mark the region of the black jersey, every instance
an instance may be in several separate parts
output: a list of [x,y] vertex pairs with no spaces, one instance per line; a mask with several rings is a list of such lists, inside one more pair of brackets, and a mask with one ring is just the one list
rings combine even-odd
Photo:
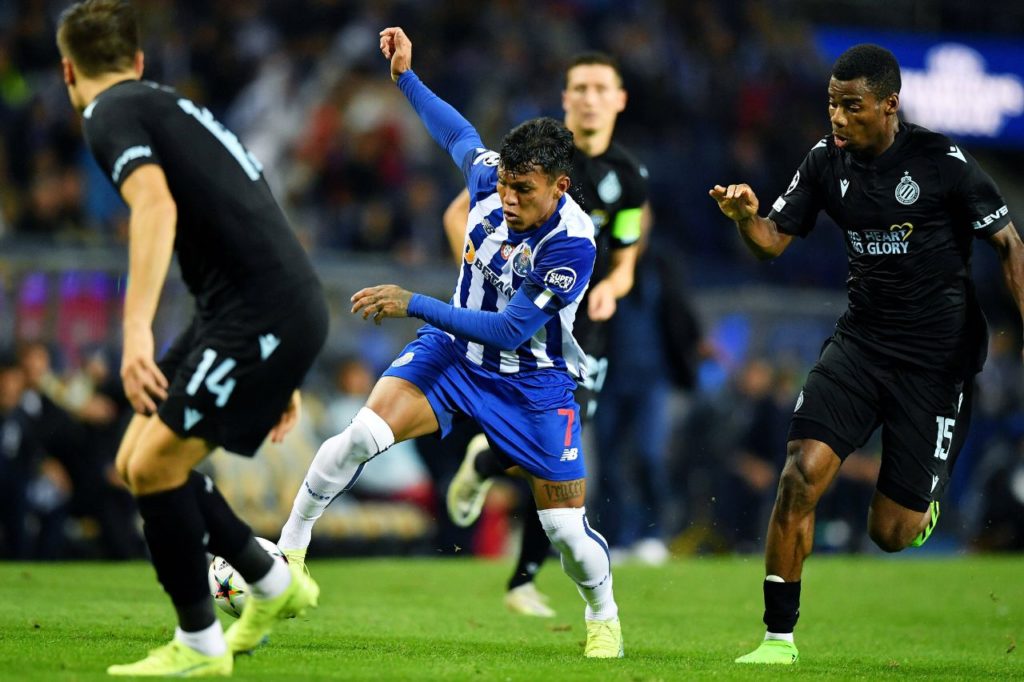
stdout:
[[[576,149],[571,177],[582,207],[590,215],[595,227],[596,256],[591,283],[597,283],[608,275],[611,250],[633,246],[639,238],[639,212],[647,197],[647,172],[645,167],[620,145],[613,142],[603,154],[591,157]],[[591,321],[587,313],[587,295],[581,301],[574,325],[574,335],[588,354],[598,357],[605,355],[606,336],[604,324]]]
[[785,193],[776,200],[769,215],[782,233],[804,236],[813,228],[818,210],[823,210],[843,229],[849,258],[848,308],[836,325],[838,331],[883,355],[918,366],[957,372],[981,370],[987,347],[987,328],[970,279],[973,238],[988,238],[1010,222],[1007,206],[993,181],[966,152],[947,137],[913,124],[901,124],[893,144],[880,156],[864,164],[834,145],[831,136],[820,141],[806,156]]
[[84,134],[90,149],[117,189],[136,168],[149,163],[161,165],[177,208],[175,249],[184,281],[196,300],[200,317],[210,317],[243,306],[269,319],[287,312],[289,298],[316,279],[312,266],[271,192],[258,161],[246,150],[235,135],[216,121],[211,113],[170,88],[150,82],[130,80],[116,84],[103,92],[84,110]]

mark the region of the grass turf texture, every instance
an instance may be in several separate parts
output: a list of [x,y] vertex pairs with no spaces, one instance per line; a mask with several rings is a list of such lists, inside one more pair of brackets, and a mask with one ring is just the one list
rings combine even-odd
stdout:
[[[309,566],[323,588],[320,608],[301,619],[279,623],[269,646],[236,661],[234,678],[260,680],[399,679],[494,680],[585,680],[776,679],[783,676],[810,679],[1019,679],[1024,677],[1024,652],[1017,647],[1024,634],[1024,558],[812,558],[804,575],[802,619],[796,635],[802,661],[792,668],[752,668],[731,662],[755,647],[762,635],[761,560],[750,558],[676,560],[662,569],[628,565],[616,569],[615,585],[622,616],[626,659],[594,662],[583,658],[583,604],[554,560],[542,571],[538,586],[550,595],[559,615],[551,621],[507,614],[500,602],[509,564],[466,560],[313,560]],[[173,613],[147,564],[0,564],[0,678],[7,680],[110,680],[103,672],[108,664],[133,661],[172,637]]]

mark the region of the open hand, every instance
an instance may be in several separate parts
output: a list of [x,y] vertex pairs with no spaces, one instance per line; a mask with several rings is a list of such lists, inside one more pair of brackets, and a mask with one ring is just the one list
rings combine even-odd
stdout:
[[157,400],[163,401],[167,396],[168,381],[154,360],[154,343],[152,331],[147,325],[125,326],[124,335],[124,346],[120,373],[125,394],[135,411],[140,414],[147,415],[153,414],[157,408]]
[[408,305],[413,293],[391,284],[365,288],[355,293],[351,298],[352,304],[351,313],[361,313],[364,320],[372,316],[375,323],[379,325],[383,319],[389,317],[396,318],[407,317]]
[[721,211],[729,218],[736,222],[740,222],[754,217],[758,215],[759,202],[751,187],[746,184],[734,184],[727,187],[717,185],[708,193],[716,201]]

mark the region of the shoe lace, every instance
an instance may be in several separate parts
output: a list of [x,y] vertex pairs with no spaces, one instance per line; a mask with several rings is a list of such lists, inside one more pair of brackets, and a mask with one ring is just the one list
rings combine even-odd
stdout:
[[590,634],[587,645],[588,650],[596,649],[613,648],[617,646],[617,639],[611,626],[610,623],[599,621],[591,621],[598,624],[591,627]]

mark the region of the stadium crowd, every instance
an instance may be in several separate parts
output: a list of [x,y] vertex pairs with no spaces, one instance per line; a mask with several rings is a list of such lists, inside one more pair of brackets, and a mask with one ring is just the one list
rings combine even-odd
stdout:
[[[766,280],[792,286],[841,290],[847,269],[843,252],[819,229],[805,244],[769,265],[755,264],[707,196],[708,178],[742,178],[766,194],[781,190],[806,150],[825,130],[823,87],[829,64],[816,52],[809,25],[784,18],[799,2],[708,2],[565,0],[546,3],[394,0],[235,0],[220,2],[153,0],[140,4],[148,74],[207,106],[263,161],[269,180],[314,259],[357,255],[404,268],[437,266],[449,257],[439,219],[460,179],[438,153],[378,62],[377,30],[398,21],[416,35],[423,72],[440,95],[467,114],[490,145],[513,124],[537,115],[561,115],[557,88],[567,58],[585,48],[602,48],[620,58],[630,102],[616,131],[649,167],[654,226],[644,273],[632,304],[648,318],[613,320],[621,377],[611,377],[604,411],[617,409],[637,384],[662,392],[670,406],[663,424],[667,447],[652,456],[665,475],[627,475],[625,498],[639,508],[662,499],[661,509],[632,509],[613,545],[626,549],[653,523],[673,551],[757,551],[783,460],[786,423],[811,356],[764,356],[754,341],[734,347],[728,319],[704,319],[702,338],[689,334],[690,369],[667,378],[654,367],[629,362],[678,352],[679,330],[666,329],[661,310],[705,289]],[[5,339],[18,349],[0,358],[0,554],[3,558],[136,557],[143,551],[128,495],[109,472],[119,432],[130,410],[120,391],[110,352],[119,322],[111,281],[72,273],[41,294],[43,275],[1,264]],[[0,6],[0,235],[6,248],[72,249],[124,244],[125,208],[83,146],[78,117],[67,104],[52,33],[62,2],[19,0]],[[949,523],[940,529],[952,543],[990,550],[1024,550],[1024,399],[1018,330],[993,266],[981,263],[978,283],[994,328],[988,366],[981,376],[972,433],[950,490]],[[433,490],[443,496],[448,470],[411,450],[403,455],[407,467],[362,482],[365,498],[405,501],[417,512],[381,508],[356,524],[325,525],[352,538],[358,551],[422,551],[463,540],[446,524],[423,464],[434,470]],[[866,551],[863,511],[878,471],[878,444],[853,455],[821,513],[819,548]],[[308,405],[308,446],[337,431],[347,404],[358,404],[366,387],[364,360],[338,362],[340,392],[322,377]],[[961,14],[957,3],[935,1],[929,27],[1010,32],[1023,21],[1020,12]],[[263,483],[280,510],[267,516],[266,534],[279,526],[311,452],[282,477]],[[505,527],[485,513],[482,535],[462,546],[497,547]],[[622,448],[622,461],[633,462],[639,453],[635,437]],[[495,496],[497,507],[516,506],[514,489]],[[60,319],[76,320],[91,329],[63,328]],[[268,497],[254,495],[250,504],[265,509]],[[856,22],[858,3],[845,3]],[[642,341],[647,354],[630,353]],[[336,369],[325,361],[321,376]]]

